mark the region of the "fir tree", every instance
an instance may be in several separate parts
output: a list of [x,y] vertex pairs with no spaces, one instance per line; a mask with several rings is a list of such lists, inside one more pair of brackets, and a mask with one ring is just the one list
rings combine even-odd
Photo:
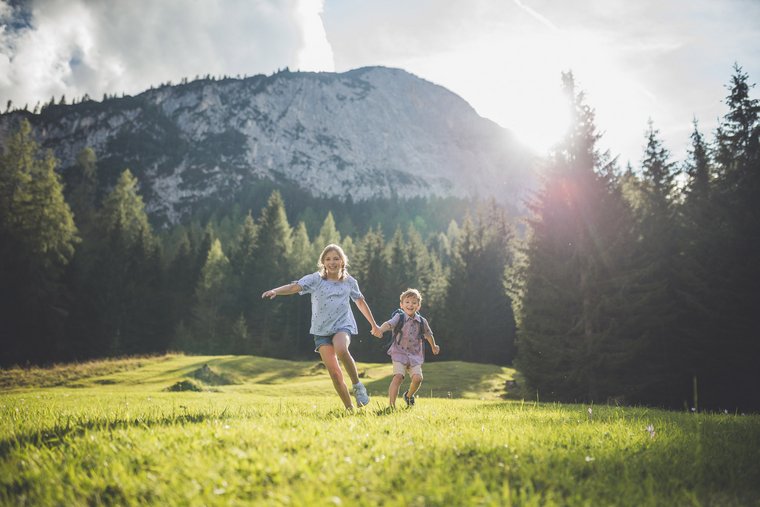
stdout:
[[732,77],[726,102],[729,110],[723,119],[717,133],[715,199],[719,209],[715,239],[720,247],[720,256],[712,266],[718,275],[713,290],[713,303],[717,312],[722,316],[720,326],[713,338],[717,365],[703,377],[703,398],[709,405],[734,408],[756,408],[760,406],[753,386],[760,384],[760,376],[753,359],[760,354],[760,327],[756,315],[760,300],[757,288],[760,284],[760,268],[757,261],[760,256],[760,211],[756,201],[760,191],[760,101],[749,96],[753,85],[748,84],[748,75],[737,65]]
[[324,247],[330,244],[340,244],[341,240],[341,237],[336,225],[332,212],[330,210],[327,214],[318,234],[314,240],[314,258],[318,257]]
[[69,207],[64,199],[61,181],[55,170],[56,160],[49,153],[43,156],[33,138],[30,124],[23,119],[17,132],[11,136],[0,159],[0,306],[4,315],[0,341],[4,350],[3,362],[50,359],[63,352],[61,343],[63,319],[66,311],[61,280],[65,267],[72,258],[77,240],[77,230]]
[[[309,239],[307,230],[304,222],[300,220],[293,233],[293,241],[290,255],[289,264],[294,276],[302,276],[316,270],[316,258],[314,254],[314,248]],[[309,298],[303,297],[298,297],[291,314],[293,318],[295,326],[297,349],[298,351],[308,350],[310,338],[309,332],[310,324],[311,307]]]
[[528,263],[521,272],[520,305],[517,365],[531,388],[537,391],[542,399],[575,400],[604,400],[608,397],[628,394],[635,384],[635,339],[621,335],[628,313],[623,266],[630,243],[626,236],[630,229],[623,201],[613,182],[607,155],[599,151],[597,145],[600,135],[596,130],[593,110],[586,105],[583,93],[577,91],[571,74],[564,74],[563,81],[572,119],[568,133],[549,159],[546,181],[530,205],[533,214],[529,220],[530,234],[524,254]]
[[160,350],[168,344],[168,336],[163,335],[164,327],[158,323],[163,313],[159,302],[161,295],[161,254],[146,215],[143,201],[137,190],[138,183],[128,169],[123,171],[115,187],[105,198],[97,219],[100,240],[97,245],[92,266],[89,274],[93,308],[88,308],[96,326],[91,332],[102,339],[96,349],[97,354],[133,353]]
[[[386,320],[391,311],[398,307],[398,293],[391,295],[387,282],[389,267],[383,254],[385,243],[382,231],[370,228],[358,243],[354,256],[350,258],[352,275],[359,281],[361,290],[366,299],[371,305],[375,318],[379,324]],[[361,357],[365,360],[383,361],[387,359],[386,351],[376,339],[366,338],[370,330],[366,322],[362,319],[357,319],[360,338],[351,346],[357,357]]]
[[644,349],[640,359],[643,382],[638,395],[652,403],[680,406],[691,397],[692,376],[687,363],[690,356],[690,344],[681,325],[687,313],[686,299],[682,289],[684,280],[688,275],[684,270],[681,245],[682,232],[675,202],[675,181],[677,170],[650,119],[647,135],[647,142],[640,177],[637,181],[638,197],[635,202],[638,238],[633,262],[638,269],[635,284],[640,303],[646,309],[635,322],[633,327]]
[[232,277],[228,288],[235,294],[235,311],[241,315],[246,322],[251,318],[251,310],[262,292],[256,285],[258,275],[256,259],[257,235],[257,228],[252,216],[249,212],[239,229],[232,254],[230,256],[230,266]]
[[252,254],[255,261],[255,274],[252,285],[259,292],[259,298],[252,304],[251,317],[247,320],[257,338],[262,340],[265,354],[279,357],[283,357],[294,348],[297,339],[294,322],[290,317],[296,306],[284,298],[278,298],[273,301],[267,301],[265,307],[260,298],[260,294],[266,290],[291,281],[294,274],[290,272],[289,260],[292,243],[292,233],[285,210],[284,202],[279,192],[274,191],[270,196],[257,222],[257,242]]
[[511,262],[509,247],[512,234],[502,210],[492,201],[479,211],[475,220],[468,217],[464,221],[451,269],[446,305],[445,325],[440,336],[448,344],[445,350],[449,351],[444,357],[461,359],[469,361],[508,364],[514,357],[515,326],[512,305],[505,286],[505,273]]
[[[706,378],[706,373],[712,369],[715,356],[713,349],[714,338],[718,333],[720,316],[711,301],[716,283],[714,266],[719,264],[717,233],[717,211],[714,199],[713,172],[709,148],[694,119],[688,158],[684,165],[684,172],[687,178],[682,190],[682,203],[680,207],[681,247],[679,295],[683,303],[680,321],[676,323],[676,329],[684,336],[687,343],[680,352],[685,363],[686,372],[691,374],[692,384]],[[688,398],[692,407],[696,404],[692,394]]]
[[212,244],[208,252],[206,263],[201,271],[196,290],[196,305],[193,312],[194,320],[194,332],[195,342],[199,352],[210,354],[217,354],[229,351],[230,343],[227,342],[229,334],[228,321],[226,317],[229,309],[229,292],[228,288],[230,271],[230,266],[228,258],[223,252],[221,243],[217,238]]
[[94,151],[89,147],[84,149],[77,154],[75,165],[71,170],[72,175],[70,179],[71,191],[69,195],[69,200],[77,225],[83,236],[87,236],[93,227],[97,206],[97,190],[98,186],[97,159]]

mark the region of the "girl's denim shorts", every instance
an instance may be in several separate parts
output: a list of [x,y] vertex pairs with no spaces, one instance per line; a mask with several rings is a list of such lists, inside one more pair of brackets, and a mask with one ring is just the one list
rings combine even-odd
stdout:
[[313,335],[315,346],[315,352],[319,353],[319,348],[324,345],[332,345],[334,335],[340,332],[344,332],[348,335],[350,339],[352,333],[347,329],[340,329],[336,331],[331,335],[325,335],[327,336],[319,335]]

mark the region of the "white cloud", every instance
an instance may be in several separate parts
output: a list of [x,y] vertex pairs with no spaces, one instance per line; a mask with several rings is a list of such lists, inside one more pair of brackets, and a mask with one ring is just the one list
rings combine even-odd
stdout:
[[421,0],[411,3],[400,0],[326,0],[325,23],[338,71],[376,63],[400,67],[450,88],[472,104],[481,114],[509,128],[538,148],[561,132],[560,72],[572,69],[580,86],[587,92],[587,101],[597,111],[597,125],[605,134],[600,144],[621,156],[621,162],[640,162],[647,120],[651,116],[676,158],[684,157],[692,119],[696,114],[704,131],[709,133],[724,110],[722,103],[734,60],[739,62],[754,82],[760,82],[760,3],[755,0],[676,0],[662,1],[591,0],[560,2],[553,0],[472,0],[468,2]]
[[272,72],[281,68],[343,71],[367,65],[398,66],[461,94],[482,115],[500,123],[540,149],[562,131],[560,72],[572,69],[591,106],[596,109],[598,126],[605,134],[601,144],[635,164],[640,160],[647,119],[651,117],[675,156],[683,158],[694,115],[707,134],[724,112],[723,101],[734,61],[741,64],[753,82],[760,82],[760,3],[755,0],[639,0],[580,0],[568,3],[551,0],[359,0],[31,0],[23,2],[0,0],[0,104],[11,98],[17,107],[64,94],[70,99],[86,93],[97,99],[104,93],[136,93],[159,83],[206,75],[248,75]]
[[308,71],[334,71],[335,67],[332,50],[328,41],[322,20],[323,6],[323,0],[298,0],[296,11],[299,19],[302,32],[302,41],[301,48],[298,54],[296,65],[297,69]]
[[[51,96],[80,97],[86,93],[97,99],[104,93],[137,93],[159,83],[206,75],[239,75],[267,74],[284,67],[332,70],[332,59],[319,16],[322,1],[306,0],[228,0],[214,2],[199,0],[140,0],[104,2],[97,0],[34,0],[28,4],[30,26],[11,29],[10,3],[0,2],[0,73],[0,98],[10,98],[18,106],[49,100]],[[304,50],[303,44],[309,44],[309,50]]]

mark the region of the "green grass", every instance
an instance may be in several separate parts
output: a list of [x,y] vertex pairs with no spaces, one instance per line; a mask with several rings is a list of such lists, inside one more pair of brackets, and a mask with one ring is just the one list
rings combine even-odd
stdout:
[[[502,400],[504,383],[515,373],[507,368],[461,363],[432,362],[424,366],[425,381],[416,407],[386,412],[390,364],[358,365],[373,397],[371,405],[351,415],[344,412],[324,370],[315,363],[232,356],[214,357],[167,356],[59,366],[50,370],[0,370],[0,505],[441,505],[760,505],[760,415],[688,414],[641,408],[595,406],[567,405]],[[180,382],[190,382],[201,391],[169,391]],[[211,375],[198,373],[208,363]]]

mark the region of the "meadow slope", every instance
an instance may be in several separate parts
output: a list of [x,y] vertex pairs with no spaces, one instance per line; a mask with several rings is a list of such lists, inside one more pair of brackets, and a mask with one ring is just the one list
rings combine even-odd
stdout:
[[503,400],[505,382],[515,373],[508,368],[452,362],[430,362],[425,369],[425,380],[417,406],[387,412],[386,392],[391,372],[389,364],[358,364],[373,399],[370,406],[349,415],[342,409],[325,371],[315,362],[298,362],[242,356],[173,356],[130,358],[40,369],[0,371],[0,505],[618,505],[760,505],[760,417],[756,415],[677,413],[639,407],[565,405]]

